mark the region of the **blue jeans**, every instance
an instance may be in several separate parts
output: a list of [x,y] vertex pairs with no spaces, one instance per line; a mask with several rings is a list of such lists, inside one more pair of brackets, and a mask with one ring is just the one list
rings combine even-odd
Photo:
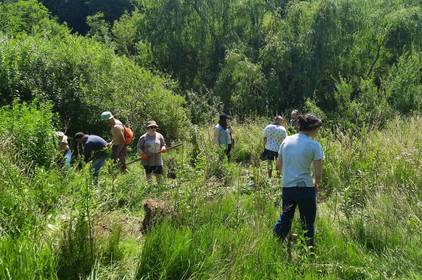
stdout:
[[66,167],[70,167],[71,165],[72,153],[70,149],[68,147],[64,153],[64,162]]
[[274,227],[274,232],[281,240],[285,239],[290,231],[295,212],[296,206],[299,206],[300,217],[303,229],[305,230],[305,235],[308,245],[314,245],[314,224],[316,216],[316,193],[314,188],[308,187],[289,187],[282,190],[283,197],[282,201],[283,211],[280,216]]
[[100,169],[104,164],[106,160],[106,156],[101,156],[99,157],[94,159],[92,163],[93,175],[93,176],[98,177]]

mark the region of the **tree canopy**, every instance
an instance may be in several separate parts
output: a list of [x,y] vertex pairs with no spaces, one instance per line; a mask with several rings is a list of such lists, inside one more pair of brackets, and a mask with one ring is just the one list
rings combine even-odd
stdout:
[[[1,3],[0,30],[4,33],[2,47],[23,44],[22,50],[36,42],[48,57],[57,57],[49,51],[66,53],[65,58],[72,57],[89,65],[81,64],[81,72],[65,69],[62,73],[75,92],[86,91],[88,95],[101,97],[98,91],[110,93],[117,71],[122,83],[127,83],[126,76],[118,71],[134,72],[157,73],[164,87],[187,99],[186,111],[198,110],[198,104],[204,104],[203,109],[222,103],[224,111],[238,116],[263,115],[286,112],[293,108],[306,109],[305,104],[311,104],[331,119],[345,119],[345,126],[367,122],[371,125],[381,124],[394,112],[408,114],[421,109],[421,98],[422,6],[421,1],[387,0],[314,0],[310,1],[214,0],[198,1],[194,0],[42,1],[45,7],[32,0]],[[138,100],[139,88],[130,82],[125,86],[118,86]],[[373,100],[370,108],[381,113],[373,115],[366,112],[367,105],[362,102],[368,98]],[[5,92],[16,91],[2,98],[2,103],[9,103],[17,90],[10,86]],[[32,76],[39,70],[44,74],[49,72],[35,64],[31,70]],[[187,112],[194,122],[203,121],[195,112]],[[97,86],[99,77],[108,80],[108,85]],[[51,15],[68,24],[68,28],[51,19]],[[17,64],[4,64],[0,70],[4,73],[9,68]],[[34,89],[19,89],[21,97]],[[93,39],[71,34],[73,30]],[[127,70],[120,70],[116,65],[124,64]],[[81,86],[78,80],[83,80],[90,86]],[[20,70],[10,75],[23,75],[24,71]],[[9,77],[2,86],[10,85]],[[22,61],[29,68],[26,56]],[[31,51],[31,55],[36,56],[39,52]],[[85,49],[77,51],[82,44]],[[353,116],[360,113],[359,119]]]

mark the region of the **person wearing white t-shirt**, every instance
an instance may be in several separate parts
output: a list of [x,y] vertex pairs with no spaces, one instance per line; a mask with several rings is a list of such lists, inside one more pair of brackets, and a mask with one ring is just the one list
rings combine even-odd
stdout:
[[261,156],[261,160],[267,160],[268,165],[267,166],[269,179],[272,177],[273,161],[278,158],[278,154],[279,148],[284,139],[287,137],[287,133],[286,129],[282,125],[283,119],[280,115],[276,115],[273,123],[266,126],[263,132],[264,136],[263,141],[264,146],[264,150]]
[[229,117],[227,114],[222,114],[219,116],[219,120],[218,124],[214,127],[214,134],[213,139],[214,143],[218,145],[223,148],[228,159],[230,160],[230,155],[234,142],[233,138],[232,131],[228,123]]
[[299,116],[299,133],[287,137],[280,146],[277,166],[282,172],[282,203],[283,211],[274,228],[274,232],[281,240],[285,239],[290,230],[296,207],[298,206],[302,225],[305,231],[308,246],[314,246],[314,225],[316,214],[316,193],[318,192],[322,175],[322,162],[324,155],[321,145],[314,139],[322,124],[320,119],[311,114],[307,114],[304,116]]

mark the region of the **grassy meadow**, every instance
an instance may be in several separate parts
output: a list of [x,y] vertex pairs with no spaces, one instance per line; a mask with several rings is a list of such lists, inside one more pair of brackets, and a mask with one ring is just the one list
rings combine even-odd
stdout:
[[[257,279],[401,279],[422,280],[422,100],[422,0],[115,0],[0,0],[0,280],[74,280]],[[288,113],[293,109],[314,113],[326,122],[318,137],[325,153],[322,184],[318,197],[315,250],[305,247],[297,216],[293,228],[296,237],[287,245],[279,242],[272,234],[273,226],[280,213],[281,190],[279,178],[268,179],[266,164],[258,159],[263,148],[262,131],[275,113]],[[111,140],[109,130],[100,120],[99,115],[107,109],[134,131],[136,138],[143,134],[146,121],[156,119],[169,144],[184,143],[181,147],[164,155],[166,179],[163,184],[148,185],[141,164],[130,164],[128,174],[120,174],[110,161],[102,168],[98,185],[92,183],[89,164],[77,161],[68,169],[61,167],[55,131],[66,131],[73,149],[74,133],[81,131]],[[233,122],[235,145],[230,163],[211,140],[215,118],[223,111],[240,120]],[[147,234],[140,231],[145,212],[143,204],[146,199],[158,199],[166,205],[167,213]],[[136,159],[136,139],[131,146],[128,161]]]
[[[362,131],[357,135],[323,129],[318,137],[325,152],[323,183],[318,198],[315,252],[311,252],[303,244],[297,212],[293,231],[299,239],[290,246],[282,245],[272,234],[272,228],[280,212],[280,178],[267,179],[265,163],[258,160],[262,145],[261,133],[266,122],[262,120],[234,124],[236,144],[232,162],[227,162],[224,156],[211,142],[211,127],[189,127],[189,136],[182,147],[165,155],[166,172],[176,174],[176,179],[166,179],[163,185],[147,185],[143,170],[138,163],[130,165],[128,174],[117,174],[110,161],[102,168],[98,187],[91,184],[88,166],[66,170],[48,162],[53,156],[55,147],[45,140],[54,133],[49,108],[16,107],[2,110],[0,167],[0,279],[422,279],[422,135],[422,119],[416,117],[391,121],[380,131]],[[154,198],[165,201],[170,210],[169,215],[144,236],[140,231],[140,225],[144,214],[143,199]],[[15,119],[14,123],[6,120],[12,115]],[[40,154],[30,153],[35,148]],[[30,143],[24,147],[25,139]]]

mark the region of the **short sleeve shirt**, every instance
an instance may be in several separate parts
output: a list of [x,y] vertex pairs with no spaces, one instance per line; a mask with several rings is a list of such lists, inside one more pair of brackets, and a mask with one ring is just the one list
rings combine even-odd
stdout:
[[283,174],[282,187],[313,187],[312,170],[313,161],[317,160],[321,160],[325,157],[320,143],[314,140],[310,137],[302,133],[298,133],[287,137],[280,146],[279,152],[279,156],[281,156],[283,164]]
[[278,152],[281,144],[286,137],[287,137],[287,132],[286,130],[283,126],[279,125],[271,124],[264,128],[264,135],[267,139],[265,147],[265,149],[275,152]]
[[142,164],[145,166],[161,166],[164,164],[163,163],[160,151],[163,146],[165,146],[165,141],[163,135],[157,132],[153,136],[149,135],[146,133],[139,138],[137,148],[138,148],[138,152],[144,152],[149,156],[149,160],[142,160]]
[[226,146],[232,143],[231,137],[231,133],[229,128],[225,129],[219,124],[218,124],[213,128],[217,131],[218,135],[218,141],[219,145],[224,145]]
[[96,135],[88,135],[87,138],[87,140],[84,145],[84,155],[86,160],[90,158],[92,153],[93,152],[97,152],[101,150],[107,146],[107,142],[102,138]]

